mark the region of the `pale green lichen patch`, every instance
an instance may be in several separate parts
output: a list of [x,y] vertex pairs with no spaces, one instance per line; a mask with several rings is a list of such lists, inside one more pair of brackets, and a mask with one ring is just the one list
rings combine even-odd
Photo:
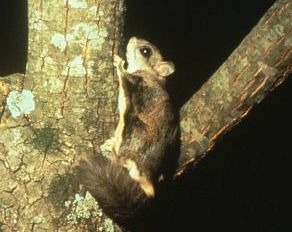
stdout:
[[70,34],[66,34],[66,38],[65,35],[60,33],[55,33],[57,34],[52,35],[51,40],[51,42],[54,46],[58,48],[63,52],[65,49],[67,45],[67,42],[71,41],[73,38],[74,37]]
[[93,23],[83,23],[83,22],[75,25],[74,29],[73,34],[76,38],[81,38],[94,39],[98,37],[98,28],[97,24]]
[[21,115],[28,114],[35,110],[35,104],[34,97],[33,93],[29,90],[28,90],[25,89],[20,92],[18,91],[11,91],[8,96],[7,101],[7,105],[10,112],[13,118],[15,118]]
[[281,37],[284,36],[285,32],[285,27],[284,26],[280,24],[276,24],[273,29],[274,29],[277,34]]
[[283,25],[279,24],[275,24],[273,27],[269,28],[268,27],[268,32],[265,37],[260,38],[261,42],[260,44],[265,47],[263,48],[266,49],[268,48],[279,41],[279,39],[283,37],[285,33],[285,27]]
[[[22,164],[22,159],[23,153],[19,151],[25,151],[24,140],[22,132],[22,128],[17,127],[19,128],[13,128],[10,130],[5,130],[1,133],[0,134],[0,144],[2,144],[2,148],[0,150],[0,157],[3,162],[4,160],[5,167],[11,171],[15,171],[19,170]],[[8,147],[12,147],[12,149],[5,149]],[[12,182],[11,185],[13,185]]]
[[[14,145],[23,143],[24,140],[21,128],[15,128],[11,129],[11,130],[9,134],[9,135],[10,136],[5,138],[10,138],[9,142]],[[0,141],[1,143],[1,139],[0,137]],[[4,139],[3,137],[3,141],[4,143]],[[5,136],[7,136],[6,134]]]
[[65,207],[71,211],[67,214],[65,219],[68,224],[78,224],[82,219],[83,221],[90,220],[92,218],[98,219],[97,231],[106,232],[113,232],[115,231],[113,221],[105,217],[102,211],[95,200],[88,191],[85,195],[84,197],[79,194],[75,194],[74,199],[72,200],[65,201]]
[[34,21],[32,24],[32,29],[34,29],[39,31],[43,31],[48,29],[48,26],[43,22],[45,21]]
[[5,158],[7,159],[5,159],[8,166],[10,170],[12,170],[14,172],[20,169],[20,168],[22,164],[21,157],[19,157],[19,151],[15,150],[11,150],[7,152],[7,156]]
[[[219,79],[215,79],[217,80],[213,81],[214,83],[214,87],[219,90],[223,92],[221,93],[228,93],[228,91],[230,87],[230,83],[228,78],[223,78]],[[223,76],[228,76],[229,72],[228,68],[223,68],[220,70],[220,74]]]
[[85,0],[67,0],[63,1],[66,3],[66,1],[68,5],[72,8],[87,8],[87,4]]
[[63,34],[57,33],[53,35],[51,39],[51,43],[56,47],[60,49],[62,51],[64,51],[66,47],[66,43],[65,36]]
[[70,224],[77,224],[80,219],[88,219],[93,216],[93,217],[102,216],[102,212],[100,208],[98,207],[97,203],[93,197],[92,197],[87,191],[84,197],[79,194],[75,194],[74,200],[72,202],[71,200],[65,201],[65,207],[70,208],[70,212],[66,217],[66,221]]
[[[96,23],[83,23],[83,22],[75,25],[73,30],[71,33],[73,37],[76,41],[84,41],[83,43],[85,43],[84,38],[86,40],[87,46],[100,50],[105,41],[105,39],[108,35],[108,33],[107,29],[103,27],[99,27]],[[71,45],[74,46],[74,44]]]
[[89,8],[88,11],[89,14],[94,17],[99,16],[103,16],[104,14],[104,13],[100,8],[99,10],[97,6],[93,6]]
[[99,229],[102,230],[103,228],[103,231],[108,232],[112,232],[116,231],[114,226],[113,221],[107,218],[104,220],[103,226]]
[[64,82],[60,79],[58,78],[60,77],[56,77],[52,78],[50,77],[43,80],[43,85],[45,89],[46,89],[48,93],[57,93],[62,92],[64,86]]
[[33,218],[33,223],[36,224],[40,224],[46,221],[46,218],[42,215],[38,215],[34,217]]
[[62,75],[66,76],[68,73],[71,76],[83,77],[86,73],[86,70],[83,63],[83,59],[81,55],[76,57],[71,61],[69,62],[67,67],[62,73]]
[[99,33],[99,36],[103,37],[107,37],[108,33],[107,29],[103,27],[104,28],[100,28],[98,35]]

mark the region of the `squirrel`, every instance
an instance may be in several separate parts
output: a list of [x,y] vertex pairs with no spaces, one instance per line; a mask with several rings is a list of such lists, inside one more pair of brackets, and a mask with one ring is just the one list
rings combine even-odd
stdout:
[[110,145],[111,157],[107,158],[103,156],[95,156],[86,161],[82,161],[79,166],[81,182],[84,186],[98,202],[104,212],[118,224],[122,225],[129,224],[137,217],[143,213],[148,208],[155,196],[157,186],[165,177],[164,163],[168,158],[170,148],[177,138],[177,124],[175,117],[165,85],[167,79],[175,70],[173,62],[168,61],[164,61],[158,48],[149,42],[140,38],[132,37],[127,44],[126,53],[126,61],[117,55],[114,56],[114,66],[116,67],[119,84],[118,104],[119,116],[118,124],[112,138],[107,141]]

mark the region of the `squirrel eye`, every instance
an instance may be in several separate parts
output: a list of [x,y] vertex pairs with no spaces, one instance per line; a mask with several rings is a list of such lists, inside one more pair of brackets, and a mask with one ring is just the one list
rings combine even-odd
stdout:
[[148,59],[152,55],[152,51],[151,48],[147,47],[142,47],[141,49],[140,47],[140,52],[144,57]]

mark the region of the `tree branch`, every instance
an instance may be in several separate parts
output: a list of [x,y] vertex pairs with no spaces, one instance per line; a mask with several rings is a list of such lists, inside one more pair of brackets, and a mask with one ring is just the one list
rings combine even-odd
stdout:
[[292,9],[292,4],[290,0],[279,0],[270,8],[258,23],[226,61],[190,100],[181,108],[181,132],[182,148],[176,175],[177,176],[181,175],[185,170],[203,157],[214,145],[217,139],[238,123],[245,116],[255,104],[260,103],[266,94],[282,83],[292,70],[292,56],[291,52],[292,44],[292,23],[291,19]]

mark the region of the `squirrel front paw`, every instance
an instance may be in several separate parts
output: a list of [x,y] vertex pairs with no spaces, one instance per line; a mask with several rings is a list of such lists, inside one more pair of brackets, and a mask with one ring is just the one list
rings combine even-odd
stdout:
[[119,56],[115,54],[114,57],[114,62],[113,63],[115,67],[119,68],[123,68],[125,63],[125,60],[124,60]]
[[114,159],[113,154],[113,152],[115,144],[115,138],[113,137],[108,139],[100,146],[100,148],[102,155],[110,160],[113,160]]

